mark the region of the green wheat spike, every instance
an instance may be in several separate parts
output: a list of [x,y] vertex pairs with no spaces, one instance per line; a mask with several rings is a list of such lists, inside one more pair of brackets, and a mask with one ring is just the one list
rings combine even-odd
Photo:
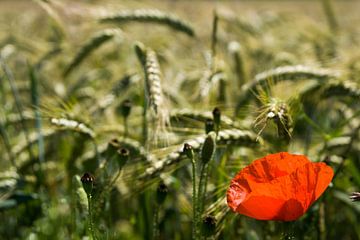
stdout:
[[88,56],[95,50],[108,41],[116,36],[121,36],[121,31],[118,29],[106,29],[99,32],[92,36],[89,40],[85,42],[82,46],[69,65],[68,65],[63,74],[64,77],[68,76],[74,69],[82,63],[84,59]]
[[126,10],[107,16],[100,18],[100,23],[120,23],[133,22],[152,23],[156,23],[166,25],[170,27],[175,30],[182,32],[190,36],[194,36],[195,34],[193,28],[186,22],[182,20],[176,16],[156,9],[138,9],[136,10]]
[[336,79],[340,77],[340,72],[334,70],[323,68],[318,68],[301,65],[296,65],[294,66],[283,66],[279,67],[260,73],[255,76],[254,80],[244,85],[241,90],[237,102],[236,106],[235,113],[238,113],[239,109],[255,96],[254,93],[258,87],[262,87],[266,85],[270,79],[272,81],[275,83],[283,81],[295,81],[307,79],[312,79],[316,80],[320,82],[330,79]]
[[[180,162],[186,158],[185,154],[183,151],[183,144],[187,143],[192,146],[194,151],[200,151],[206,139],[206,135],[201,135],[199,137],[185,141],[184,143],[180,145],[179,149],[171,153],[164,158],[158,160],[154,162],[152,166],[146,169],[144,174],[138,177],[141,180],[147,180],[156,177],[164,171],[169,167],[174,165]],[[227,144],[231,144],[241,146],[256,146],[263,141],[253,133],[245,130],[240,130],[235,128],[219,131],[217,138],[217,145]]]

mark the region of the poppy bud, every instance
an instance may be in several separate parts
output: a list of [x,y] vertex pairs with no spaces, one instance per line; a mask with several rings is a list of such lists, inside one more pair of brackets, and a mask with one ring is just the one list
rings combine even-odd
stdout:
[[165,201],[168,191],[168,187],[162,182],[160,182],[157,188],[156,199],[157,197],[156,201],[157,199],[157,204],[159,205],[163,204],[164,200]]
[[205,123],[205,130],[206,134],[207,134],[212,131],[214,131],[214,124],[213,120],[209,119],[207,119]]
[[132,106],[132,104],[130,100],[127,99],[125,100],[121,103],[119,111],[121,115],[125,118],[127,118],[130,114]]
[[115,139],[110,140],[109,144],[108,142],[108,148],[107,146],[106,152],[105,154],[108,160],[112,158],[117,152],[120,147],[120,144],[118,140],[114,138]]
[[84,189],[87,194],[87,195],[91,195],[93,188],[94,177],[89,173],[85,173],[81,178],[81,181]]
[[210,215],[203,217],[202,226],[202,232],[205,237],[209,237],[215,234],[216,230],[216,218],[214,216]]
[[350,195],[350,199],[353,201],[360,201],[360,192],[354,192]]
[[192,160],[193,158],[194,160],[194,154],[193,149],[191,145],[187,143],[185,143],[183,149],[183,153],[185,153],[188,158]]
[[210,132],[207,136],[204,143],[201,154],[202,160],[204,164],[208,163],[214,155],[216,147],[216,135],[214,132]]
[[215,107],[217,108],[214,108],[213,113],[212,111],[214,124],[215,125],[215,129],[218,131],[220,127],[221,116],[221,112],[219,108]]
[[125,165],[129,158],[130,153],[128,149],[124,148],[122,148],[117,151],[118,155],[117,160],[119,167],[119,169],[123,169],[121,168]]

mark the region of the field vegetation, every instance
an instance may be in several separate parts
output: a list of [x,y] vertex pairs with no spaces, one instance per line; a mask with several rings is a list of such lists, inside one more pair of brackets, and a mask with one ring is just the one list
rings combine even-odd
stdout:
[[[0,3],[0,239],[266,239],[360,239],[360,196],[360,141],[360,21],[358,1],[135,1],[6,0]],[[243,168],[256,159],[277,151],[306,155],[312,162],[324,162],[332,168],[335,174],[329,187],[300,219],[289,222],[257,220],[232,212],[226,203],[226,192],[233,177]]]

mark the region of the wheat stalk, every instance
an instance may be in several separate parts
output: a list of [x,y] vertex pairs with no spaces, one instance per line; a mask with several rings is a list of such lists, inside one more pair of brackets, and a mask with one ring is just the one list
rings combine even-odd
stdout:
[[355,98],[359,100],[360,100],[360,90],[359,86],[355,83],[350,81],[339,81],[335,82],[332,82],[326,85],[321,95],[323,98],[335,96],[347,96]]
[[[189,109],[175,109],[170,112],[170,116],[171,120],[175,121],[178,119],[188,118],[198,120],[196,121],[204,122],[209,119],[213,119],[213,115],[211,111],[204,111]],[[221,115],[221,123],[227,126],[236,128],[241,127],[241,123],[232,120],[232,119],[225,115]]]
[[[130,151],[130,154],[131,158],[135,158],[134,157],[142,159],[149,163],[153,163],[156,159],[155,156],[148,152],[146,150],[142,145],[141,143],[133,139],[127,138],[123,138],[118,140],[117,139],[117,143],[121,148],[125,148]],[[80,157],[81,161],[81,162],[85,162],[96,157],[97,157],[95,152],[93,151],[87,151]],[[98,154],[104,156],[106,151],[108,147],[108,143],[104,143],[106,144],[101,144],[98,148]],[[134,162],[134,159],[132,159],[131,162]]]
[[[148,100],[148,104],[153,113],[155,120],[155,124],[153,136],[156,145],[161,132],[166,135],[166,126],[169,125],[169,112],[167,108],[161,84],[162,80],[162,76],[160,68],[157,57],[155,52],[149,48],[145,49],[145,47],[138,43],[135,47],[136,52],[141,63],[143,67],[145,75],[145,95]],[[149,106],[143,106],[146,108]],[[146,112],[143,113],[146,115]]]
[[194,31],[190,24],[182,20],[176,16],[156,9],[139,9],[135,10],[126,10],[103,17],[98,20],[102,23],[122,23],[134,21],[138,22],[149,23],[154,23],[163,24],[168,26],[174,29],[185,33],[190,36],[195,36]]
[[278,82],[287,80],[291,81],[295,81],[305,79],[314,79],[321,82],[328,79],[335,79],[340,77],[340,73],[341,72],[323,68],[315,68],[302,65],[297,65],[293,66],[283,66],[260,73],[256,75],[254,80],[244,85],[241,90],[239,99],[238,99],[235,111],[236,115],[240,108],[247,102],[251,99],[253,92],[255,92],[257,87],[262,87],[270,81],[272,81],[274,84]]
[[[152,166],[146,169],[144,174],[138,177],[141,180],[146,180],[151,179],[157,176],[164,171],[169,167],[180,162],[186,158],[185,154],[183,151],[183,144],[187,143],[192,146],[194,151],[200,151],[205,140],[208,135],[202,135],[193,139],[189,139],[180,145],[178,150],[174,151],[165,157],[154,162]],[[251,132],[245,130],[241,130],[234,128],[233,129],[223,130],[218,132],[217,139],[217,144],[220,145],[224,144],[229,145],[227,144],[246,146],[250,146],[258,144],[257,136]]]
[[103,44],[111,39],[116,36],[121,36],[121,30],[117,29],[105,29],[95,34],[87,41],[82,45],[80,49],[71,62],[67,67],[64,72],[63,75],[65,77],[71,73],[77,66],[81,64],[84,59]]
[[93,139],[96,135],[94,131],[89,127],[85,124],[78,121],[73,120],[64,118],[51,118],[51,120],[50,120],[52,124],[63,129],[80,132],[88,136]]
[[338,29],[338,23],[335,15],[334,8],[333,8],[331,0],[322,0],[322,6],[328,22],[330,29],[334,32],[336,32]]
[[252,88],[257,85],[263,85],[267,80],[272,79],[275,81],[291,80],[306,79],[310,79],[325,80],[331,78],[337,78],[341,75],[339,71],[332,70],[324,68],[317,68],[301,65],[296,65],[294,66],[283,66],[260,73],[256,75],[254,81],[250,83],[249,87]]
[[242,48],[239,42],[233,41],[234,42],[230,42],[228,46],[228,49],[233,59],[234,63],[234,71],[236,74],[238,82],[239,89],[241,89],[241,88],[248,80],[247,74],[245,68],[245,63]]

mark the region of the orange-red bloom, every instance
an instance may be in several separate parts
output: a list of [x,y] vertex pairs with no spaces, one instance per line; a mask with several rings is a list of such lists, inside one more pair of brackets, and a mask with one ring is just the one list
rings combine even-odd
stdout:
[[227,192],[227,202],[229,207],[235,212],[260,220],[269,220],[292,221],[297,219],[303,215],[314,201],[318,199],[328,186],[331,181],[334,174],[332,168],[323,163],[316,163],[309,161],[304,155],[296,155],[285,152],[275,153],[256,160],[239,172],[232,180],[229,188]]

